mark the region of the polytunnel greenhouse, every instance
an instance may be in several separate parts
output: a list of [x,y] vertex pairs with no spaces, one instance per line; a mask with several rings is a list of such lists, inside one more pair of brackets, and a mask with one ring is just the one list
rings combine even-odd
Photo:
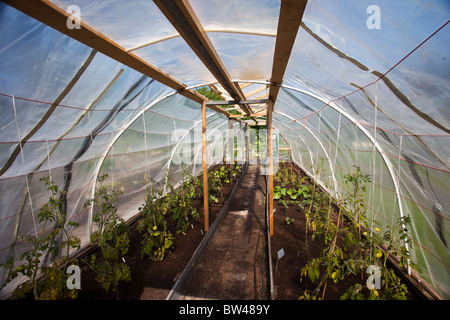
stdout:
[[0,5],[0,296],[2,300],[19,299],[226,299],[251,300],[418,299],[445,300],[450,298],[450,56],[450,3],[446,0],[372,1],[304,0],[130,0],[126,1],[4,0]]

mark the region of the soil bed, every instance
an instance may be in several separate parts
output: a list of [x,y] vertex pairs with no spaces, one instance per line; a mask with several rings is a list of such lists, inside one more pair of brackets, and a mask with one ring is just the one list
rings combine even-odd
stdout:
[[[314,291],[318,284],[318,280],[313,284],[308,277],[304,277],[300,283],[301,269],[306,265],[309,260],[319,257],[325,247],[324,241],[320,238],[312,239],[312,231],[308,230],[307,246],[305,231],[306,220],[304,211],[296,205],[289,205],[288,209],[276,200],[274,200],[274,232],[271,238],[271,251],[273,270],[274,296],[276,300],[296,300],[304,294],[305,290]],[[357,282],[364,285],[367,279],[367,275],[363,275],[363,281],[360,276],[351,275],[346,277],[342,280],[336,283],[328,281],[324,297],[324,300],[338,300],[347,290],[351,286]],[[291,163],[280,163],[279,170],[281,170],[287,166],[301,178],[305,176],[305,182],[312,190],[313,184],[307,175],[299,168]],[[331,215],[332,219],[337,222],[339,210],[337,206],[334,206]],[[412,289],[408,288],[408,299],[419,299],[419,297]],[[282,249],[284,250],[284,256],[277,261],[277,252]],[[337,245],[342,245],[343,239],[340,235],[337,240]],[[288,224],[286,222],[286,217],[296,220]],[[324,269],[321,269],[320,275],[324,275]],[[285,186],[288,190],[292,185],[289,184]],[[274,178],[274,186],[277,185]],[[322,296],[322,289],[319,294]]]
[[[191,228],[184,234],[176,234],[176,225],[168,215],[167,220],[168,230],[175,236],[174,245],[174,249],[161,261],[153,261],[146,256],[142,260],[141,255],[141,235],[137,229],[140,219],[138,219],[131,224],[129,237],[130,241],[129,251],[124,258],[130,269],[131,277],[131,281],[123,282],[119,283],[119,298],[123,300],[163,300],[165,299],[203,238],[205,234],[204,227],[204,217],[203,198],[197,198],[192,202],[192,206],[198,209],[199,214],[199,218],[191,223]],[[78,299],[85,300],[106,300],[117,299],[117,294],[110,289],[108,293],[99,285],[95,279],[95,272],[83,269],[81,279],[81,289],[78,295]],[[209,206],[209,221],[211,226],[232,190],[232,183],[222,185],[222,196],[218,198],[218,202]],[[223,165],[219,165],[210,169],[215,171]],[[233,186],[239,177],[233,178]],[[99,249],[96,249],[92,252],[97,253]],[[230,165],[224,165],[229,169]]]

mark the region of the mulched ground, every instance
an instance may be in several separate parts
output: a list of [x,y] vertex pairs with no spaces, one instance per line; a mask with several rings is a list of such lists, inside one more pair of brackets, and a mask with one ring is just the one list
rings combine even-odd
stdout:
[[[183,234],[175,235],[176,230],[176,226],[169,217],[167,221],[169,231],[176,236],[174,243],[175,249],[165,257],[163,261],[151,261],[147,256],[141,259],[141,236],[137,228],[139,220],[130,225],[130,248],[125,257],[126,262],[130,268],[131,277],[131,281],[123,282],[119,283],[119,298],[123,300],[164,300],[189,261],[191,257],[205,235],[204,224],[203,198],[193,200],[193,206],[197,208],[200,216],[198,220],[192,222],[192,227],[184,236]],[[116,293],[110,290],[108,293],[95,281],[95,274],[90,270],[82,270],[81,277],[81,289],[78,294],[78,299],[83,300],[109,300],[117,298]],[[230,184],[224,184],[222,190],[223,196],[218,198],[219,202],[210,206],[209,220],[211,225],[221,209],[231,191]]]
[[[202,199],[197,199],[192,203],[199,210],[200,218],[192,223],[193,228],[184,235],[177,235],[175,241],[175,250],[162,261],[153,261],[147,258],[141,259],[140,246],[141,237],[136,228],[138,221],[134,222],[130,227],[130,250],[125,259],[131,270],[131,281],[120,283],[120,299],[127,300],[161,300],[165,299],[204,236],[203,204]],[[305,241],[305,215],[296,205],[287,209],[275,200],[273,205],[276,210],[274,217],[274,235],[270,238],[273,270],[273,278],[275,289],[275,300],[297,300],[305,290],[314,290],[318,283],[312,283],[307,276],[300,283],[300,271],[309,260],[319,256],[324,246],[323,242],[320,238],[312,241],[310,231],[308,235],[308,247]],[[78,299],[85,300],[93,300],[116,299],[116,294],[112,292],[106,293],[95,280],[93,272],[87,271],[82,271],[82,281]],[[353,276],[335,284],[328,282],[324,300],[337,300],[356,280],[363,284],[361,277]],[[223,195],[217,204],[210,206],[210,226],[231,192],[231,187],[228,185],[223,187]],[[242,202],[250,196],[244,192],[240,192],[237,196]],[[292,165],[293,170],[301,177],[305,174],[296,166]],[[277,263],[277,253],[280,249],[284,249],[284,255]],[[175,225],[168,219],[169,229],[175,235]],[[332,214],[333,219],[337,220],[338,211],[337,206]],[[410,290],[409,299],[418,299],[414,292]],[[288,225],[285,221],[287,216],[296,220]],[[246,191],[250,193],[256,192],[250,188]],[[307,184],[312,182],[307,178]],[[339,243],[343,239],[337,239]],[[281,168],[284,164],[280,164]]]

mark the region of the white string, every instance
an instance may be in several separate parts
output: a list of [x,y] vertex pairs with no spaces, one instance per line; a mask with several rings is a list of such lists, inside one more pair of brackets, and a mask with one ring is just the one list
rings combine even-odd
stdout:
[[359,153],[358,149],[359,147],[358,138],[358,131],[357,133],[358,128],[356,124],[355,125],[355,148],[356,152],[355,150],[356,160],[356,166],[358,166],[358,151]]
[[[372,208],[376,207],[375,206],[375,189],[376,167],[376,146],[375,148],[377,141],[377,126],[378,92],[378,82],[376,82],[375,90],[374,121],[374,140],[372,154],[372,163],[373,167],[372,178]],[[371,217],[371,223],[370,234],[372,237],[374,226],[373,228],[374,217],[374,213],[372,210]],[[370,247],[370,256],[372,256],[372,247]]]
[[[399,180],[401,169],[400,164],[401,158],[402,142],[403,138],[403,134],[401,135],[400,136],[400,140],[398,158],[398,170],[396,179],[397,181],[398,189],[399,194],[400,192],[400,187]],[[407,262],[407,269],[408,275],[411,275],[410,259],[408,257]],[[409,252],[410,249],[408,243],[407,244],[405,239],[404,241],[404,245],[407,251]],[[402,223],[403,230],[404,229],[406,229],[404,224]],[[400,211],[400,215],[402,218],[402,214]],[[403,232],[406,234],[407,236],[407,232]],[[397,195],[400,196],[400,194]]]
[[[92,225],[93,217],[94,205],[94,201],[91,201],[90,204],[90,212],[88,220],[88,227],[89,235],[92,235]],[[93,141],[92,136],[92,130],[91,126],[90,111],[91,113],[90,109],[87,113],[88,116],[89,132],[90,137],[91,141],[90,145],[91,155],[92,153],[92,145]],[[93,199],[94,195],[94,191],[96,190],[93,190],[92,197]],[[96,181],[94,181],[94,186],[96,185]],[[93,177],[96,179],[97,179],[97,177]]]
[[143,121],[144,139],[145,146],[144,147],[144,153],[146,165],[145,166],[145,170],[149,176],[150,179],[150,174],[148,158],[147,141],[146,123],[145,118],[145,113],[144,111],[142,115]]
[[[340,136],[341,120],[341,113],[339,113],[338,124],[338,128],[336,142],[336,147],[334,159],[333,164],[336,169],[337,156],[338,150],[338,145],[340,140]],[[341,194],[339,192],[339,190],[336,190],[336,192],[339,196],[340,198]]]
[[[25,171],[25,163],[23,151],[22,141],[17,115],[15,103],[15,98],[13,95],[12,98],[14,113],[19,142],[20,152],[22,160],[22,164]],[[28,178],[28,174],[25,174],[25,178],[28,196],[30,204],[30,205],[31,212],[36,238],[38,234],[34,214],[33,204],[30,189]]]
[[[398,167],[397,172],[396,182],[399,187],[399,179],[401,167],[400,166],[400,162],[402,146],[403,135],[404,134],[400,135],[400,139],[399,148],[398,156],[397,167]],[[393,224],[393,220],[394,216],[393,214],[392,217],[391,224]],[[394,202],[394,207],[395,205],[395,200]],[[396,198],[397,200],[397,197]]]
[[49,146],[49,142],[48,140],[46,141],[47,155],[48,167],[50,179],[50,181],[53,181],[52,176],[51,170],[50,157]]

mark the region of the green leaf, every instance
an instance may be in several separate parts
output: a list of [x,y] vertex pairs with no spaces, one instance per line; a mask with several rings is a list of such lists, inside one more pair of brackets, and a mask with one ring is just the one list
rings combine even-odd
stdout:
[[317,279],[318,279],[320,275],[320,271],[318,267],[315,267],[314,270],[314,274],[316,278]]
[[311,281],[311,282],[315,282],[316,278],[316,273],[314,269],[316,268],[309,268],[308,271],[308,275]]

